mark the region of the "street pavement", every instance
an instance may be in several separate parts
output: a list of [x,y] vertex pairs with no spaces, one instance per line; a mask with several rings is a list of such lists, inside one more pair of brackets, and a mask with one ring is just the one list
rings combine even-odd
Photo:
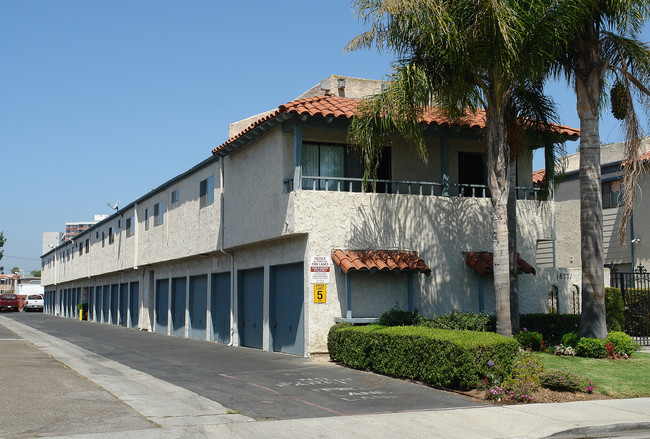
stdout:
[[[386,437],[494,438],[589,437],[650,437],[650,398],[507,406],[485,405],[458,395],[416,384],[303,358],[159,335],[135,330],[38,314],[0,315],[0,402],[0,437],[82,437],[97,438],[222,437],[226,438],[291,437],[381,438]],[[9,375],[19,384],[27,373],[39,376],[30,385],[13,387],[5,384]],[[28,408],[40,413],[27,419],[24,411]]]

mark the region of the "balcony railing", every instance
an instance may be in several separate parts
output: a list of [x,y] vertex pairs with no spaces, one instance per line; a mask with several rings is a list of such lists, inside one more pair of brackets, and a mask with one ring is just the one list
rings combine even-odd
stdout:
[[[332,192],[377,193],[434,196],[466,197],[475,198],[490,198],[490,191],[486,185],[466,184],[450,184],[445,194],[445,184],[434,182],[395,180],[384,180],[380,179],[364,183],[362,178],[305,176],[302,179],[302,189],[319,191]],[[541,192],[541,188],[527,187],[516,187],[517,199],[537,200]],[[285,192],[290,192],[294,190],[293,178],[283,180]]]

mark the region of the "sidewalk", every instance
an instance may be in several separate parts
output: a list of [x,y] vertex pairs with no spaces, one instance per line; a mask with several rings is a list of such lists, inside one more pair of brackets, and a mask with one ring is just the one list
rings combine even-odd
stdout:
[[523,438],[636,437],[650,437],[650,398],[619,400],[602,400],[556,404],[536,404],[411,412],[274,421],[257,421],[233,412],[214,401],[97,355],[77,346],[0,315],[0,324],[28,340],[43,351],[113,394],[152,422],[163,427],[67,436],[78,438],[167,438],[171,437],[266,438],[286,438],[307,437],[338,438],[428,437],[441,438]]

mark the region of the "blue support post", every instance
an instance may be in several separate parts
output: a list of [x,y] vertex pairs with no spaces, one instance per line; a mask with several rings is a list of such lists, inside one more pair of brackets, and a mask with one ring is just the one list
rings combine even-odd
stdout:
[[293,190],[302,190],[302,127],[301,123],[297,120],[295,120],[294,127],[294,167]]
[[449,143],[447,137],[443,137],[440,139],[441,147],[441,158],[441,168],[442,190],[442,196],[449,196],[450,192],[449,190],[450,186],[449,175],[450,175],[449,168]]
[[346,273],[346,289],[347,307],[346,318],[351,319],[352,317],[352,310],[351,289],[351,279],[348,273]]
[[484,294],[483,277],[480,275],[478,275],[478,282],[479,302],[479,312],[484,312],[485,310],[485,301]]

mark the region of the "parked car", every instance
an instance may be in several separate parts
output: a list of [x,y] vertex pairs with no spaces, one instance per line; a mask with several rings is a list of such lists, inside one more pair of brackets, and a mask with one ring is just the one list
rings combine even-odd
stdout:
[[16,295],[9,293],[4,294],[0,295],[0,311],[6,310],[11,311],[19,311],[19,301]]
[[43,298],[41,295],[30,295],[24,300],[23,307],[24,311],[33,311],[31,310],[43,311],[43,305],[44,307]]

